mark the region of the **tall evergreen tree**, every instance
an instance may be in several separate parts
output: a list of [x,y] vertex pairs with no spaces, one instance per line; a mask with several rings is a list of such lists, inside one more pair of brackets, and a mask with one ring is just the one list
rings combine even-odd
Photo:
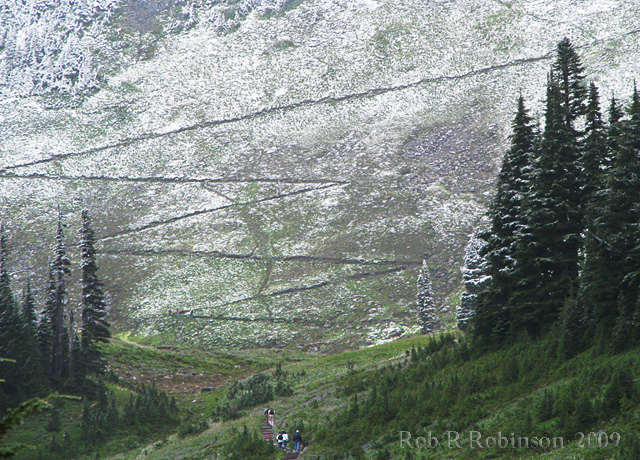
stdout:
[[587,89],[584,83],[584,69],[579,56],[570,40],[566,37],[558,43],[556,50],[556,59],[552,67],[552,72],[556,76],[558,95],[558,105],[567,128],[571,130],[575,129],[574,123],[578,117],[584,115],[586,110],[585,101],[587,97]]
[[621,121],[624,117],[624,113],[622,109],[619,105],[615,97],[612,97],[608,112],[608,117],[607,138],[606,142],[607,146],[607,154],[605,163],[606,167],[610,166],[616,153],[620,147],[619,143],[621,134],[621,129],[622,125]]
[[55,285],[55,281],[51,264],[49,264],[49,273],[47,291],[47,296],[44,307],[41,313],[40,319],[37,330],[37,335],[43,367],[46,374],[53,379],[53,344],[54,340],[53,331],[52,318],[54,314],[54,308],[55,304],[54,299]]
[[[20,351],[21,319],[17,311],[11,287],[7,261],[8,256],[6,238],[4,226],[0,224],[0,357],[16,360],[20,358]],[[13,402],[12,398],[14,398],[19,389],[18,369],[19,363],[15,362],[0,362],[0,378],[6,380],[0,384],[0,407],[6,407]]]
[[24,289],[21,308],[22,314],[23,330],[21,336],[21,342],[22,356],[20,360],[20,366],[22,369],[22,382],[29,395],[38,395],[44,392],[48,385],[47,380],[43,366],[42,357],[37,334],[38,323],[35,308],[35,302],[31,288],[30,278],[28,278]]
[[[581,263],[582,272],[579,278],[579,287],[577,293],[577,298],[567,300],[561,319],[561,327],[563,354],[568,358],[581,351],[585,334],[589,324],[594,299],[590,297],[594,289],[600,289],[598,277],[593,278],[595,265],[603,262],[594,251],[599,251],[601,243],[596,237],[598,231],[596,227],[596,220],[602,208],[601,202],[603,198],[601,192],[605,182],[605,173],[608,163],[607,131],[602,118],[597,87],[591,82],[586,114],[585,137],[581,151],[580,164],[582,169],[581,184],[581,205],[584,217],[583,223],[585,238],[583,244]],[[588,284],[590,289],[585,289]]]
[[97,344],[107,342],[110,337],[109,324],[106,320],[106,304],[101,282],[97,274],[98,268],[96,263],[95,238],[88,213],[83,210],[82,215],[82,226],[80,230],[81,240],[80,244],[82,271],[82,330],[81,339],[82,361],[88,372],[101,372],[105,369],[101,352]]
[[423,334],[431,333],[435,332],[435,328],[437,320],[436,310],[434,297],[431,286],[426,260],[423,260],[423,264],[418,276],[417,285],[418,321],[422,329]]
[[21,310],[23,318],[27,325],[31,327],[35,330],[37,327],[38,319],[36,311],[36,305],[31,286],[31,282],[30,277],[28,277],[25,286],[22,299]]
[[523,229],[526,228],[525,214],[522,208],[523,199],[528,193],[531,186],[532,168],[538,154],[539,146],[539,135],[525,105],[524,97],[520,96],[517,102],[517,111],[512,124],[513,133],[511,137],[511,145],[503,160],[497,183],[497,192],[490,206],[489,215],[491,222],[490,230],[480,236],[488,243],[481,251],[486,260],[485,272],[490,278],[486,291],[479,295],[476,314],[473,321],[474,336],[487,342],[498,343],[505,339],[509,328],[509,310],[508,306],[514,285],[515,252],[520,240]]
[[458,327],[462,330],[466,330],[474,315],[477,309],[478,296],[485,290],[490,278],[485,272],[486,266],[486,260],[482,253],[487,242],[473,234],[465,249],[464,265],[461,269],[465,290],[461,296],[457,314]]
[[20,402],[30,396],[40,393],[45,383],[35,332],[34,325],[25,320],[19,312],[18,306],[14,300],[7,265],[7,245],[4,230],[0,225],[0,357],[9,358],[16,361],[9,363],[4,362],[0,363],[0,375],[6,381],[0,384],[0,407],[3,408]]
[[54,258],[51,263],[50,269],[51,277],[49,290],[44,311],[51,329],[51,363],[50,367],[52,376],[57,380],[62,379],[66,363],[68,344],[68,335],[65,325],[66,307],[68,300],[66,281],[70,274],[70,263],[66,253],[66,248],[64,242],[64,233],[61,215],[59,211],[56,238],[56,244],[54,248]]
[[629,109],[629,119],[623,123],[621,133],[619,154],[616,159],[612,174],[621,187],[626,186],[618,201],[617,216],[620,220],[620,232],[615,237],[614,243],[622,256],[622,262],[619,266],[623,276],[618,297],[617,318],[614,337],[617,348],[622,349],[636,342],[640,334],[639,330],[640,310],[639,300],[640,288],[640,230],[638,226],[640,219],[640,95],[635,84],[631,105]]
[[[619,155],[623,113],[615,98],[611,98],[608,116],[608,125],[605,129],[605,153],[601,161],[599,175],[594,180],[594,188],[590,190],[585,211],[585,238],[582,270],[579,281],[578,302],[576,308],[582,308],[584,313],[585,334],[593,336],[597,329],[606,335],[610,332],[617,307],[617,300],[622,274],[619,261],[621,254],[615,247],[616,238],[611,236],[620,233],[618,214],[620,205],[620,194],[624,192],[624,178],[620,176],[620,160],[616,159]],[[595,119],[594,125],[598,125],[597,117],[587,117],[587,136],[585,151],[589,150],[589,144],[594,147],[592,151],[602,152],[598,135],[593,142],[589,143],[591,119]],[[591,166],[591,172],[596,173],[596,165]]]
[[582,195],[582,206],[586,215],[588,205],[596,199],[595,194],[603,185],[603,171],[607,163],[607,135],[600,108],[599,97],[598,90],[594,83],[590,83],[589,94],[586,115],[585,137],[581,155],[580,164],[583,170],[581,179]]
[[523,204],[528,226],[520,239],[515,277],[518,287],[511,300],[512,328],[515,335],[524,330],[533,335],[538,335],[544,331],[544,327],[557,320],[561,308],[569,294],[575,291],[578,273],[582,226],[578,137],[572,125],[578,110],[567,116],[568,108],[577,107],[579,99],[574,95],[567,99],[565,82],[557,80],[552,72],[548,78],[545,117],[545,127],[539,159],[536,165],[532,187]]

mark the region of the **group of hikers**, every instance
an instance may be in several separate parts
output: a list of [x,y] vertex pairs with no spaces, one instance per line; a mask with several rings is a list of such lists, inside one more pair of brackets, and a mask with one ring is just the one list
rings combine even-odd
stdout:
[[[282,450],[287,450],[289,439],[289,434],[284,430],[279,432],[276,438],[278,444],[278,448]],[[264,413],[267,423],[270,427],[274,427],[275,423],[275,412],[273,408],[265,408]],[[295,452],[299,452],[302,445],[302,437],[300,431],[297,429],[291,440],[294,445]]]

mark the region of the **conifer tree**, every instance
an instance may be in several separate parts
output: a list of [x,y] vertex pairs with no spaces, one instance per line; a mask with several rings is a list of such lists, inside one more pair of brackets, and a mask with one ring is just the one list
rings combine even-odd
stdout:
[[521,95],[517,102],[517,110],[512,126],[511,146],[505,155],[498,178],[496,194],[490,206],[489,215],[491,222],[491,229],[480,236],[487,242],[481,253],[486,259],[485,273],[490,277],[486,291],[479,295],[476,315],[473,321],[475,339],[483,339],[487,342],[499,343],[505,338],[509,328],[509,312],[508,305],[515,282],[513,276],[515,261],[515,253],[519,244],[522,232],[527,225],[522,206],[523,200],[531,187],[532,167],[538,154],[539,146],[539,135],[526,107],[524,99]]
[[584,215],[584,232],[586,237],[583,243],[582,260],[581,259],[582,272],[579,279],[577,298],[568,299],[561,315],[561,341],[562,353],[567,359],[581,351],[589,324],[590,313],[596,300],[593,295],[600,296],[601,289],[611,292],[611,286],[601,286],[602,281],[593,270],[601,263],[607,263],[598,254],[602,241],[597,238],[598,231],[596,220],[602,209],[603,196],[601,191],[605,184],[605,176],[608,159],[607,131],[602,118],[597,87],[591,82],[586,113],[585,137],[580,160],[582,170],[581,185],[581,204]]
[[482,251],[487,242],[473,235],[465,248],[464,265],[461,269],[463,276],[463,282],[466,289],[461,296],[460,303],[457,314],[458,327],[462,330],[466,330],[470,321],[475,314],[477,307],[478,295],[482,293],[486,288],[489,277],[485,274],[486,260],[482,255]]
[[27,390],[27,394],[32,395],[37,395],[42,393],[47,389],[48,385],[42,362],[42,357],[37,334],[37,316],[35,310],[35,302],[30,285],[30,279],[28,278],[24,289],[22,303],[22,317],[23,327],[21,337],[21,346],[22,354],[19,365],[22,371],[22,384]]
[[20,402],[29,396],[40,393],[45,383],[35,332],[34,325],[26,320],[19,312],[18,306],[14,300],[7,265],[7,245],[4,230],[0,225],[0,357],[9,358],[16,361],[9,363],[0,363],[0,374],[5,381],[0,387],[0,406],[5,407]]
[[594,83],[590,83],[589,94],[587,107],[584,145],[582,149],[580,162],[583,172],[581,179],[582,195],[582,206],[585,212],[588,213],[587,206],[596,199],[595,194],[603,185],[603,172],[607,162],[607,136],[600,108],[599,97],[598,90]]
[[80,230],[81,240],[80,244],[82,271],[82,329],[81,340],[82,360],[87,371],[98,373],[104,371],[104,364],[102,360],[102,354],[98,347],[99,343],[107,342],[110,337],[109,324],[106,320],[106,304],[101,282],[97,274],[98,269],[95,258],[95,236],[91,226],[90,219],[87,212],[82,211],[82,226]]
[[619,105],[615,97],[612,97],[608,111],[607,144],[607,155],[605,163],[606,167],[610,166],[616,153],[620,148],[619,143],[621,132],[622,120],[624,116],[624,113],[622,109]]
[[431,286],[426,260],[423,260],[422,268],[420,270],[417,282],[417,291],[418,314],[419,316],[418,321],[422,329],[423,334],[434,333],[437,320],[435,302]]
[[[523,204],[528,226],[522,235],[517,256],[517,268],[515,276],[518,288],[512,297],[511,324],[514,335],[524,330],[535,336],[543,332],[545,326],[557,320],[560,310],[570,293],[574,291],[578,273],[582,226],[582,214],[580,206],[580,182],[578,138],[572,126],[573,115],[567,117],[566,96],[561,85],[551,73],[548,79],[544,129],[539,160],[536,165],[532,187]],[[569,107],[575,107],[578,101],[577,96],[570,96]]]
[[50,263],[47,291],[47,296],[44,307],[41,313],[40,320],[38,324],[37,333],[38,342],[44,371],[51,379],[53,376],[53,344],[54,340],[53,336],[52,317],[52,304],[53,298],[52,293],[55,292],[55,282],[52,268]]
[[20,365],[17,361],[20,357],[21,319],[17,311],[11,288],[7,262],[8,256],[6,238],[3,225],[0,225],[0,357],[15,360],[15,362],[0,362],[0,378],[5,380],[0,387],[0,407],[7,407],[12,402],[19,390],[18,366]]
[[18,338],[19,324],[19,318],[11,287],[10,278],[7,263],[7,248],[6,237],[3,225],[0,225],[0,356],[7,358],[15,358],[9,355],[12,351]]
[[66,285],[66,280],[70,275],[70,263],[66,253],[62,220],[62,216],[59,211],[56,239],[56,244],[54,248],[54,258],[50,265],[50,283],[44,311],[46,322],[50,328],[51,354],[51,362],[50,367],[52,377],[58,381],[62,378],[66,363],[68,344],[68,336],[65,324],[65,311],[68,300]]
[[635,84],[629,113],[629,119],[623,123],[621,133],[619,154],[612,169],[613,175],[621,187],[626,187],[621,192],[617,203],[617,219],[621,218],[620,229],[613,242],[622,256],[619,266],[623,276],[618,297],[617,317],[614,335],[615,345],[618,349],[623,349],[635,343],[638,338],[640,324],[635,323],[640,317],[639,305],[640,283],[640,230],[638,226],[640,219],[640,95]]
[[564,123],[567,128],[571,130],[575,129],[574,123],[578,117],[584,115],[586,110],[585,103],[587,96],[587,89],[584,83],[584,69],[579,56],[570,40],[566,37],[558,43],[556,50],[556,59],[552,67],[552,72],[555,76],[557,81],[558,99],[558,105],[564,119]]
[[38,320],[36,310],[36,305],[32,290],[31,289],[31,282],[30,277],[28,277],[24,288],[21,309],[22,315],[25,322],[27,326],[31,327],[34,331],[37,327]]

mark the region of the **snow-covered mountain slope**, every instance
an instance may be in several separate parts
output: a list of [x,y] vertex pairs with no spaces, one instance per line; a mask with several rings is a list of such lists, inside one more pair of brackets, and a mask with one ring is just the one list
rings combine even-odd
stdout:
[[[45,266],[53,236],[57,204],[67,217],[69,245],[73,247],[81,208],[91,211],[100,241],[100,267],[112,299],[112,319],[122,330],[131,328],[162,340],[214,346],[274,345],[325,342],[367,343],[415,328],[415,286],[418,268],[426,254],[439,304],[450,308],[460,288],[460,266],[465,245],[484,211],[507,138],[517,96],[522,93],[538,114],[556,42],[567,35],[579,49],[590,78],[599,85],[603,98],[628,96],[639,72],[640,4],[634,1],[366,0],[122,1],[12,0],[0,7],[0,217],[11,234],[15,267]],[[168,309],[194,310],[195,318],[167,317]],[[39,285],[44,286],[45,270],[38,270]]]

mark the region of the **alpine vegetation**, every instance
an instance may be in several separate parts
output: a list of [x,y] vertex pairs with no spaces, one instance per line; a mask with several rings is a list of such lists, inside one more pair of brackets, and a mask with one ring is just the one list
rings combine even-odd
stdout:
[[421,328],[423,334],[433,333],[436,329],[437,317],[435,302],[430,279],[426,260],[423,260],[422,266],[420,270],[417,282],[417,296],[418,322]]
[[520,96],[513,125],[512,144],[504,159],[490,213],[491,229],[482,236],[488,244],[483,251],[487,259],[487,273],[491,278],[486,291],[480,295],[472,333],[479,345],[495,347],[524,334],[533,337],[545,335],[555,323],[560,325],[567,354],[574,354],[592,343],[621,349],[635,344],[640,338],[637,326],[640,261],[636,254],[640,241],[636,223],[640,212],[640,174],[640,100],[635,85],[630,105],[624,115],[615,99],[611,100],[608,125],[603,122],[596,85],[585,83],[584,69],[574,47],[566,37],[557,45],[556,58],[548,75],[543,129],[540,133]]
[[482,253],[487,242],[474,234],[469,241],[465,249],[464,264],[461,269],[463,277],[464,291],[461,296],[459,305],[457,308],[457,320],[458,328],[464,331],[467,330],[469,322],[475,313],[477,306],[478,295],[484,291],[490,278],[485,274],[486,260]]
[[72,264],[67,252],[63,216],[59,211],[53,254],[48,270],[49,274],[44,303],[40,309],[28,276],[20,305],[14,300],[13,289],[8,271],[9,252],[4,227],[0,231],[0,321],[2,325],[0,336],[0,357],[15,361],[0,363],[0,374],[6,381],[0,388],[0,399],[4,408],[23,401],[28,397],[41,395],[48,389],[58,390],[62,388],[79,390],[88,384],[87,377],[104,375],[106,368],[98,344],[107,342],[110,336],[109,324],[105,319],[107,306],[98,276],[95,260],[94,238],[87,212],[82,212],[81,245],[82,275],[82,293],[80,327],[76,321],[76,312],[69,293]]

